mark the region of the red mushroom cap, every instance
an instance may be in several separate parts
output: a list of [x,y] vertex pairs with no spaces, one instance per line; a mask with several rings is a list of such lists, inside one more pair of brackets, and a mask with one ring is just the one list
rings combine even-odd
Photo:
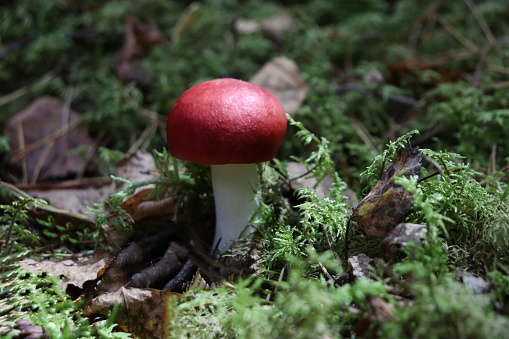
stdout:
[[284,109],[280,102],[266,89],[244,81],[228,78],[222,78],[204,82],[194,86],[184,92],[176,102],[169,114],[167,122],[167,137],[170,154],[177,158],[198,163],[215,165],[222,164],[244,164],[268,161],[274,158],[283,140],[287,126],[287,121]]

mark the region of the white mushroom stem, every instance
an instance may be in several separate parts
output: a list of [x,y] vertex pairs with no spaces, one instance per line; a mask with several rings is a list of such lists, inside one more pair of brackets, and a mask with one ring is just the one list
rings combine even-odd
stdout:
[[252,233],[252,229],[246,227],[258,206],[255,196],[259,186],[257,168],[257,164],[230,164],[226,165],[211,165],[212,181],[215,200],[216,222],[215,236],[213,246],[214,246],[220,241],[218,248],[219,252],[223,253],[230,248],[231,244],[242,235],[245,236]]

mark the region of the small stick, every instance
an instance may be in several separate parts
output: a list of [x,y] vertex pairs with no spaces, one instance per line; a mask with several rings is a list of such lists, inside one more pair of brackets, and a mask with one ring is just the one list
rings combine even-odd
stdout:
[[486,60],[487,56],[488,53],[492,46],[492,45],[493,44],[489,43],[483,47],[479,56],[479,60],[475,68],[474,76],[472,82],[472,87],[477,88],[479,87],[480,80],[480,76]]
[[70,132],[79,126],[84,120],[83,116],[81,116],[69,124],[66,128],[62,128],[47,136],[27,146],[22,149],[20,149],[13,151],[12,162],[14,163],[18,162],[24,158],[28,154],[43,146],[49,142],[53,141]]
[[[25,149],[25,141],[23,127],[21,120],[17,125],[16,128],[17,126],[18,148],[21,150]],[[22,171],[22,183],[27,183],[28,181],[27,166],[26,158],[23,158],[23,161],[21,165]]]
[[349,241],[349,236],[348,238],[349,233],[350,223],[351,219],[349,218],[347,222],[345,238],[345,260],[348,261]]
[[55,140],[53,140],[47,144],[38,160],[31,179],[30,182],[31,184],[35,184],[40,174],[40,172],[51,150],[55,144]]
[[4,105],[21,97],[31,91],[39,85],[44,82],[52,78],[57,74],[57,70],[51,70],[42,76],[40,79],[33,83],[20,88],[2,97],[0,97],[0,107]]
[[490,44],[494,44],[496,43],[496,39],[490,29],[486,22],[480,14],[476,6],[473,2],[472,0],[464,0],[466,4],[467,5],[474,16],[479,25],[485,34]]

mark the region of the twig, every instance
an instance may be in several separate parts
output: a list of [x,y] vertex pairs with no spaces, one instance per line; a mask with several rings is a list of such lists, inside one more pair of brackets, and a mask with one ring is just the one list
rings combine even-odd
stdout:
[[[38,209],[46,213],[51,214],[57,214],[67,216],[65,217],[76,219],[80,222],[86,225],[94,225],[94,221],[86,215],[81,213],[68,211],[57,208],[51,205],[38,205]],[[16,198],[21,197],[27,198],[34,199],[31,195],[11,184],[4,182],[0,180],[0,187],[12,196]]]
[[157,129],[157,122],[152,121],[149,122],[149,123],[138,139],[134,142],[127,152],[125,157],[129,157],[131,156],[139,149],[143,149],[147,147],[147,143],[151,140]]
[[22,190],[28,190],[33,189],[42,190],[63,189],[67,189],[80,188],[94,186],[103,186],[111,183],[112,181],[111,177],[94,177],[90,178],[75,180],[70,180],[54,182],[43,182],[31,184],[19,184],[13,185]]
[[[282,269],[279,276],[278,280],[278,284],[275,285],[274,292],[274,294],[277,290],[280,282],[283,280],[286,267],[286,264],[285,264]],[[272,293],[268,293],[266,299],[268,301],[270,301]]]
[[412,22],[410,26],[403,30],[393,39],[387,42],[378,48],[376,50],[375,55],[377,55],[383,51],[385,51],[388,45],[399,42],[409,35],[413,31],[419,26],[420,26],[427,21],[429,17],[433,17],[433,14],[437,13],[443,6],[442,4],[434,4],[416,19]]
[[344,260],[348,262],[349,243],[349,231],[350,227],[351,217],[350,217],[347,222],[345,236],[345,245]]
[[101,142],[105,135],[105,131],[101,130],[95,140],[93,145],[90,148],[86,155],[85,160],[79,172],[76,176],[76,179],[80,180],[81,179],[82,179],[87,168],[87,167],[91,160],[93,156],[96,152]]
[[357,118],[353,117],[352,116],[353,126],[353,127],[357,134],[361,139],[370,149],[373,155],[377,155],[378,151],[376,145],[373,140],[368,130],[362,124]]
[[495,142],[492,146],[492,151],[490,155],[490,158],[488,170],[488,174],[496,175],[495,174],[496,170],[496,161],[497,149],[497,145]]
[[19,162],[21,160],[28,154],[34,151],[49,142],[53,141],[70,132],[76,128],[84,121],[84,117],[80,115],[80,117],[72,122],[64,128],[60,129],[49,135],[27,146],[22,149],[20,149],[13,151],[12,160],[13,163]]
[[41,170],[48,156],[52,149],[55,144],[55,140],[53,140],[46,144],[46,145],[41,155],[40,156],[36,165],[30,181],[31,185],[38,181],[37,180],[39,176]]
[[481,28],[486,36],[488,40],[492,45],[496,43],[496,39],[490,29],[486,22],[480,14],[476,6],[473,2],[472,0],[464,0],[466,4],[469,8]]
[[489,89],[498,89],[502,88],[509,87],[509,81],[502,81],[500,82],[495,82],[490,84],[484,85],[483,84],[482,88]]
[[487,55],[493,44],[489,43],[483,47],[483,48],[480,53],[478,62],[476,65],[473,79],[472,80],[472,87],[477,88],[479,87],[480,77],[483,68],[486,60]]
[[33,83],[20,88],[19,89],[4,96],[0,98],[0,107],[6,104],[19,98],[27,93],[31,91],[42,83],[54,77],[58,72],[58,70],[51,70],[42,76],[40,79]]
[[[40,157],[39,158],[31,178],[31,183],[34,184],[38,179],[40,172],[56,142],[57,139],[53,139],[47,143]],[[72,100],[73,87],[69,87],[67,91],[66,98],[64,105],[62,109],[62,129],[68,128],[69,124],[69,119],[70,107]],[[67,147],[68,143],[65,139],[59,144],[61,149],[57,153],[61,154],[65,154],[67,151]],[[62,137],[66,138],[67,133],[62,135]]]
[[497,72],[509,75],[509,68],[497,65],[485,64],[485,68],[488,70]]
[[461,50],[457,51],[455,50],[453,51],[449,51],[442,53],[430,56],[423,64],[421,68],[423,69],[427,69],[441,66],[452,61],[458,61],[466,59],[472,56],[478,54],[468,50]]
[[[17,137],[18,141],[19,149],[24,149],[25,147],[25,141],[23,127],[21,120],[16,126],[17,130]],[[23,161],[21,165],[22,173],[22,183],[27,183],[28,181],[27,166],[26,158],[23,158]]]
[[441,25],[452,35],[461,43],[471,51],[471,52],[478,53],[478,48],[471,42],[466,38],[452,25],[444,19],[441,15],[437,13],[434,16]]

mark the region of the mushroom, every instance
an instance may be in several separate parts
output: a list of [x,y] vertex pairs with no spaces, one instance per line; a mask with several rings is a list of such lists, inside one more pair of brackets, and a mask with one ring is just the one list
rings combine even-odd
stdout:
[[[176,158],[198,163],[211,165],[212,183],[215,201],[216,227],[214,245],[219,244],[218,248],[221,253],[225,252],[243,233],[258,206],[255,196],[259,186],[256,163],[268,161],[275,157],[286,133],[287,121],[283,106],[268,90],[248,82],[230,78],[220,78],[201,83],[190,88],[179,97],[169,114],[167,122],[167,140],[170,154]],[[253,230],[247,230],[244,235],[250,234]]]

